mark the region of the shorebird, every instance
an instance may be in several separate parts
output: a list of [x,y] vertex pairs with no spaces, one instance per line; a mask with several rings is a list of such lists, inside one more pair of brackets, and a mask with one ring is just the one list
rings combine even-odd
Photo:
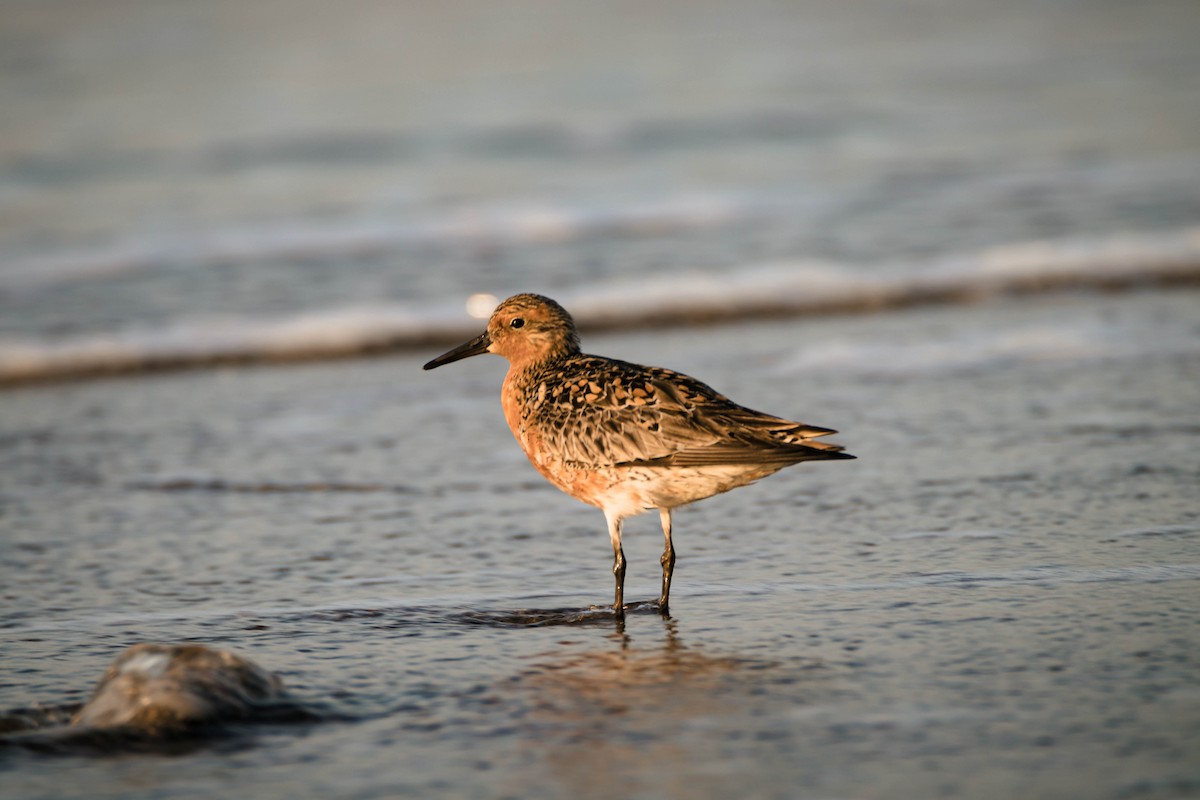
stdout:
[[621,541],[624,519],[656,508],[659,512],[665,541],[659,608],[666,616],[675,557],[672,541],[672,512],[675,508],[745,485],[801,461],[855,458],[838,445],[814,440],[837,431],[761,413],[737,404],[700,381],[677,372],[582,353],[575,323],[566,309],[547,297],[526,293],[507,298],[494,310],[483,333],[423,365],[426,371],[485,352],[501,355],[510,362],[500,395],[505,419],[529,461],[553,486],[604,511],[614,555],[615,616],[624,617],[623,591],[626,563]]

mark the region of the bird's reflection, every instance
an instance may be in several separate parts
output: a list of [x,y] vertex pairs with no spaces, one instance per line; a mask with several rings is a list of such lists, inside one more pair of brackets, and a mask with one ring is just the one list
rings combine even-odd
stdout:
[[608,638],[609,646],[562,656],[539,663],[522,676],[523,683],[535,691],[540,706],[549,711],[557,709],[565,714],[619,713],[628,708],[668,707],[681,699],[688,708],[695,710],[698,695],[709,694],[724,679],[740,671],[767,668],[769,664],[728,656],[713,656],[686,645],[679,638],[677,620],[664,619],[662,641],[652,645],[636,644],[624,625],[617,625]]
[[[542,763],[566,796],[584,797],[706,793],[689,765],[704,763],[709,752],[713,763],[727,762],[723,755],[726,744],[751,739],[757,718],[770,711],[773,684],[788,684],[794,690],[793,671],[776,663],[737,655],[713,653],[682,641],[678,619],[655,619],[650,626],[615,627],[602,647],[535,657],[533,665],[514,679],[515,689],[523,692],[531,709],[524,719],[529,728],[524,739],[531,758]],[[822,670],[803,667],[819,685]],[[730,785],[730,795],[736,795],[738,787]]]

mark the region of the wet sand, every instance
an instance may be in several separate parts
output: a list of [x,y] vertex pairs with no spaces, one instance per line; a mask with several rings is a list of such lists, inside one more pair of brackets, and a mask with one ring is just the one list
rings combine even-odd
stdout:
[[[684,370],[751,406],[835,428],[859,461],[797,468],[678,513],[673,618],[634,612],[623,632],[588,606],[608,601],[610,553],[601,513],[554,491],[527,465],[504,425],[497,400],[503,362],[484,358],[426,375],[420,355],[302,366],[207,371],[11,389],[3,394],[3,523],[0,710],[80,703],[118,652],[137,641],[196,642],[235,651],[279,674],[295,697],[340,721],[259,726],[225,750],[220,742],[169,758],[67,756],[65,763],[10,748],[0,754],[6,793],[14,797],[340,796],[591,797],[1190,797],[1200,792],[1200,684],[1197,679],[1200,567],[1200,327],[1200,292],[1052,295],[989,305],[588,337],[584,349]],[[660,534],[652,514],[627,525],[628,598],[646,601],[657,591]]]

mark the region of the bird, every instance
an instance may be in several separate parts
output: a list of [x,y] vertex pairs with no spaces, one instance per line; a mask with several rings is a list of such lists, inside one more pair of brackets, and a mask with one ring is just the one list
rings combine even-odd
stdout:
[[672,510],[756,481],[798,462],[855,458],[840,445],[816,440],[837,431],[758,412],[738,404],[701,381],[675,371],[582,353],[574,318],[556,301],[539,294],[523,293],[507,298],[494,309],[483,333],[424,364],[427,371],[485,352],[502,356],[510,363],[500,394],[504,417],[516,440],[536,470],[558,489],[604,512],[613,553],[615,583],[614,616],[623,620],[626,561],[621,542],[625,518],[658,509],[666,545],[661,557],[662,579],[658,606],[662,616],[669,616],[669,595],[676,557],[672,539]]

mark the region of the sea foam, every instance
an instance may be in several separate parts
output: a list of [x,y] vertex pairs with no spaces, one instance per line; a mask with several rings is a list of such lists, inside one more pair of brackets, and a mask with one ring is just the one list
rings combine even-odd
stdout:
[[[553,293],[585,330],[630,329],[835,313],[861,313],[916,305],[976,302],[1000,296],[1073,288],[1110,290],[1151,285],[1195,284],[1200,281],[1200,227],[1170,233],[1021,244],[924,262],[863,266],[804,260],[763,263],[722,274],[680,272],[647,279],[606,282]],[[182,318],[162,325],[50,338],[0,339],[0,384],[156,369],[194,367],[217,363],[266,362],[342,357],[452,343],[476,334],[481,323],[468,312],[468,299],[477,315],[478,287],[465,287],[462,296],[426,303],[387,303],[312,310],[281,316]],[[680,217],[720,215],[721,210],[700,205]],[[999,343],[996,355],[1027,349],[1026,343]],[[1070,349],[1079,343],[1069,336],[1057,343]],[[828,353],[810,357],[838,359]]]

